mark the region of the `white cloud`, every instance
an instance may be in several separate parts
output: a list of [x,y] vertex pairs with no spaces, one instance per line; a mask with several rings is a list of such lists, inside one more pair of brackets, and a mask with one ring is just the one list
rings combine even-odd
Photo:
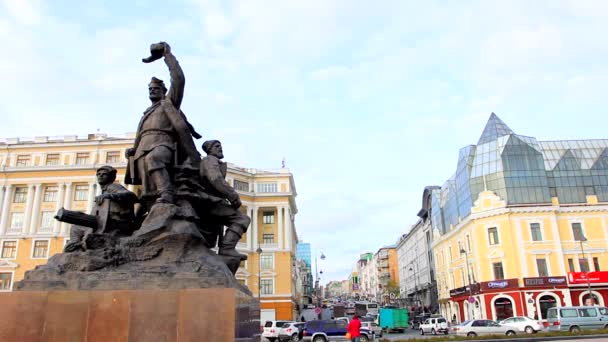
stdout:
[[40,24],[42,20],[39,7],[40,5],[40,1],[32,0],[20,0],[16,1],[12,0],[4,0],[3,3],[4,6],[15,20],[19,23],[29,26],[35,26]]

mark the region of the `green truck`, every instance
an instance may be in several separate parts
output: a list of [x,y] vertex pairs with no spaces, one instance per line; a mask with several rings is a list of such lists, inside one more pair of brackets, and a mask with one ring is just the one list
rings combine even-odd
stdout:
[[380,308],[379,313],[378,321],[378,325],[386,332],[396,331],[403,332],[405,331],[409,324],[409,320],[408,309],[394,308],[386,307],[388,308]]

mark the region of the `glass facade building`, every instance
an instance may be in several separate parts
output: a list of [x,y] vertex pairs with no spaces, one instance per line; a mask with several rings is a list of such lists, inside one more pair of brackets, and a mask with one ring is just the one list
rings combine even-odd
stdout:
[[484,189],[492,191],[509,205],[551,205],[551,197],[557,197],[560,203],[566,204],[587,203],[586,195],[596,195],[599,202],[608,202],[608,139],[545,141],[539,141],[535,138],[516,134],[493,113],[492,113],[477,144],[464,147],[460,150],[456,171],[441,188],[432,190],[431,206],[432,226],[441,233],[445,233],[470,214],[473,203]]
[[305,262],[309,269],[311,269],[311,247],[310,243],[299,243],[297,244],[296,255],[296,259],[298,260],[302,260]]

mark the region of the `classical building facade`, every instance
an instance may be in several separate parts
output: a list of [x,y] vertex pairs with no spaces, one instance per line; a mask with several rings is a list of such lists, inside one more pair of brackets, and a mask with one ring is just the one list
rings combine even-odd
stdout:
[[[95,196],[101,192],[96,182],[95,171],[99,166],[109,164],[118,169],[117,180],[123,184],[126,165],[124,150],[133,146],[134,135],[112,136],[101,134],[91,134],[87,136],[39,137],[31,139],[0,139],[0,291],[11,291],[15,282],[22,279],[26,271],[46,262],[49,257],[62,251],[69,234],[69,225],[56,221],[53,217],[59,208],[90,212]],[[229,163],[227,180],[240,193],[243,204],[242,210],[252,218],[251,227],[238,245],[239,252],[248,254],[249,259],[241,265],[236,274],[238,280],[249,287],[253,293],[261,296],[262,315],[267,319],[292,319],[296,317],[296,275],[295,252],[298,239],[294,220],[297,213],[295,184],[293,176],[286,167],[274,172],[239,167]]]
[[396,290],[399,286],[399,278],[398,267],[397,252],[395,246],[386,246],[381,248],[376,252],[375,257],[378,277],[377,281],[378,287],[376,299],[378,303],[388,304],[396,298]]
[[440,188],[431,191],[431,214],[434,239],[432,250],[434,256],[441,313],[447,317],[459,321],[472,318],[502,319],[513,315],[522,315],[545,320],[548,307],[583,304],[589,296],[602,306],[608,303],[608,220],[608,140],[579,140],[539,141],[535,138],[516,134],[493,113],[477,144],[461,148],[455,174]]

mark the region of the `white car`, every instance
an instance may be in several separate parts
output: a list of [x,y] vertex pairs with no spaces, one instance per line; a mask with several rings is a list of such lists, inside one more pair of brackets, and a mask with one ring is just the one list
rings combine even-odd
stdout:
[[500,324],[512,327],[517,328],[518,331],[523,332],[530,334],[540,331],[544,329],[544,327],[542,323],[525,316],[514,316],[516,317],[511,317],[504,320],[500,322]]
[[267,339],[271,342],[277,341],[282,327],[288,323],[294,323],[291,321],[266,321],[264,325],[262,336],[263,337]]
[[511,327],[499,324],[493,321],[480,319],[481,320],[469,320],[456,325],[451,328],[451,332],[457,336],[463,336],[472,337],[480,335],[503,335],[512,336],[516,334],[516,328]]
[[361,323],[361,327],[364,328],[365,328],[373,332],[375,336],[379,337],[383,337],[383,329],[374,322],[370,321],[364,321],[362,322]]
[[426,333],[430,333],[434,335],[442,333],[447,335],[449,331],[449,327],[446,319],[442,317],[433,317],[427,319],[419,325],[420,334],[423,335]]
[[290,341],[295,342],[300,341],[300,330],[304,327],[305,323],[303,322],[297,323],[299,322],[292,322],[284,324],[280,329],[278,339],[280,341]]

